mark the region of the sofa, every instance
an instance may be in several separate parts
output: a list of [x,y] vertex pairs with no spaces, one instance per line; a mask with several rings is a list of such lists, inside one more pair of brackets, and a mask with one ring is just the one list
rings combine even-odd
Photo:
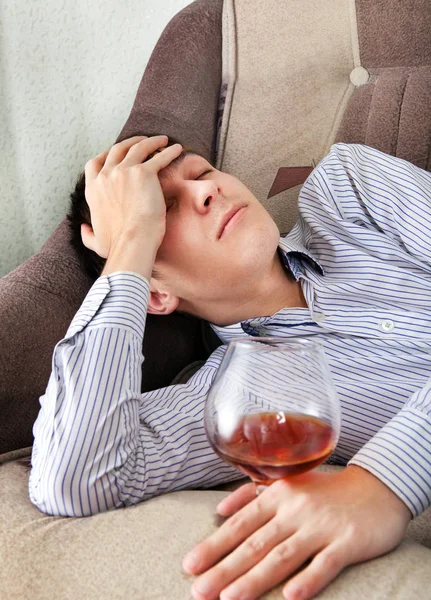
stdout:
[[[298,193],[308,174],[334,142],[362,143],[407,160],[431,171],[431,4],[426,0],[196,0],[173,18],[160,37],[144,73],[129,117],[116,141],[136,135],[165,134],[206,157],[211,163],[241,179],[272,215],[282,233],[287,233],[295,222]],[[214,509],[223,496],[240,484],[229,483],[210,490],[183,490],[157,497],[135,506],[79,519],[45,516],[27,498],[33,423],[49,378],[53,348],[65,332],[95,279],[83,269],[72,243],[67,215],[37,254],[0,280],[0,596],[1,600],[132,598],[147,600],[189,599],[192,579],[181,570],[182,556],[221,523]],[[317,597],[328,599],[431,599],[431,510],[412,521],[401,545],[389,554],[345,570]],[[165,317],[148,316],[143,348],[142,392],[187,380],[221,342],[206,323],[179,313]],[[264,595],[265,600],[281,598],[281,585]],[[324,464],[319,468],[330,472],[344,466]]]

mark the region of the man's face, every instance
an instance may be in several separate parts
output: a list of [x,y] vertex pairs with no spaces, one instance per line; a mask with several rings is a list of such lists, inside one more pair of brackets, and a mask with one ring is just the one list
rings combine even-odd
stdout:
[[173,294],[186,301],[179,309],[188,310],[192,307],[194,314],[201,303],[223,301],[228,294],[246,289],[250,281],[260,276],[274,259],[279,239],[279,231],[271,217],[246,186],[233,176],[215,169],[201,156],[184,152],[179,158],[158,174],[167,206],[166,225],[166,234],[156,256],[155,269],[159,271]]

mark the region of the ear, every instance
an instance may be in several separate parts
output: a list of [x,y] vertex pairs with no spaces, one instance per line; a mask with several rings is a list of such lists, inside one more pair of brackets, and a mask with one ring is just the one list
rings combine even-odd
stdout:
[[94,232],[90,224],[83,223],[81,226],[81,236],[83,243],[87,248],[96,252],[96,238]]
[[159,281],[158,281],[151,277],[150,286],[150,295],[148,307],[148,313],[158,315],[168,315],[175,311],[179,303],[179,298],[170,293],[168,290],[162,288]]

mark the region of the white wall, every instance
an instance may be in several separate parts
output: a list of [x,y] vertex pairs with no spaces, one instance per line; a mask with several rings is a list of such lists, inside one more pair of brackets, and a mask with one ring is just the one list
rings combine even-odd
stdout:
[[68,197],[77,176],[87,160],[112,144],[127,118],[141,77],[151,53],[163,29],[173,15],[192,1],[186,0],[0,0],[0,277],[34,255],[65,216],[68,208]]

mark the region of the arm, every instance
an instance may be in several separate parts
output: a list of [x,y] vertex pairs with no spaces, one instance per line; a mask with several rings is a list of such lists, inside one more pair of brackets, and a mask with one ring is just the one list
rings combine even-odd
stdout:
[[346,233],[354,236],[356,228],[366,229],[384,236],[386,245],[392,239],[394,252],[401,248],[411,256],[413,265],[417,262],[424,268],[429,268],[431,262],[431,174],[401,159],[392,157],[377,150],[361,145],[336,144],[310,175],[301,190],[299,200],[300,211],[306,224],[314,234],[318,233],[320,224],[342,223]]
[[219,459],[208,444],[203,426],[202,414],[206,396],[224,352],[224,347],[219,347],[188,383],[141,394],[142,341],[144,333],[149,286],[147,281],[138,274],[120,272],[97,279],[74,319],[64,339],[57,344],[53,357],[53,369],[45,395],[40,399],[41,409],[34,427],[34,442],[30,483],[30,495],[32,502],[48,515],[83,516],[135,503],[161,493],[192,486],[207,487],[226,480],[242,477],[237,471]]
[[[395,261],[400,250],[409,256],[413,269],[419,267],[422,273],[430,270],[431,260],[431,174],[402,160],[387,155],[366,146],[337,144],[321,162],[308,179],[301,192],[302,227],[318,239],[319,226],[323,225],[327,232],[333,225],[335,233],[342,230],[344,235],[354,238],[359,228],[363,234],[364,228],[370,232],[367,242],[374,253],[378,251],[380,238],[385,237],[381,245],[387,256],[389,247],[393,249],[392,256]],[[413,516],[417,516],[431,505],[431,379],[424,388],[413,395],[398,414],[381,429],[352,459],[348,464],[361,466],[379,478],[407,505]]]
[[[397,415],[376,434],[339,473],[310,472],[276,482],[256,498],[254,485],[248,484],[227,497],[216,509],[222,516],[232,516],[211,536],[193,549],[183,562],[183,568],[189,573],[200,575],[193,585],[192,596],[197,600],[212,600],[220,596],[256,598],[288,577],[282,595],[290,600],[311,599],[347,566],[379,556],[396,547],[403,538],[410,519],[431,504],[431,379],[424,388],[413,395]],[[430,235],[431,175],[401,160],[392,158],[370,148],[337,144],[311,174],[302,188],[299,201],[300,215],[296,229],[318,255],[319,235],[333,232],[334,244],[340,234],[353,241],[360,231],[375,251],[383,246],[386,255],[394,260],[402,248],[403,259],[423,273],[429,272],[431,262]]]
[[414,518],[431,506],[431,378],[425,387],[415,393],[400,411],[373,436],[355,455],[348,464],[362,467],[377,477],[406,504]]
[[347,566],[374,558],[390,551],[401,542],[411,516],[405,505],[383,484],[371,474],[356,466],[349,466],[336,474],[313,471],[274,482],[256,498],[255,484],[246,484],[225,498],[216,508],[221,516],[230,516],[215,533],[195,547],[183,560],[183,568],[187,573],[200,575],[191,588],[192,596],[195,600],[215,600],[220,597],[257,599],[274,586],[289,577],[283,588],[283,597],[289,600],[307,600],[313,598]]
[[157,173],[181,153],[179,145],[164,149],[144,163],[150,154],[167,142],[167,137],[127,140],[86,164],[86,197],[91,210],[92,226],[83,229],[86,245],[107,259],[102,277],[97,280],[71,324],[65,338],[58,343],[54,351],[52,371],[46,393],[41,399],[41,410],[34,427],[35,440],[32,458],[32,470],[29,484],[31,500],[43,511],[53,515],[84,516],[112,508],[132,504],[161,492],[193,485],[210,485],[237,476],[237,472],[217,458],[207,443],[202,422],[202,411],[207,391],[217,368],[222,350],[186,385],[171,387],[141,395],[142,344],[150,289],[149,282],[156,254],[164,235],[166,208]]

